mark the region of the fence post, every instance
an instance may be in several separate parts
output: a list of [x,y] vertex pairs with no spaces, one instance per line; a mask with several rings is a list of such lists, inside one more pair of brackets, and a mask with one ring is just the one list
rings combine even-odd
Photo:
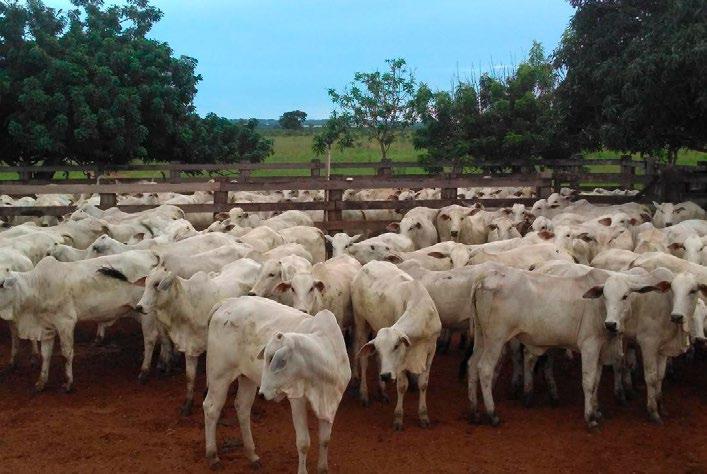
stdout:
[[250,176],[251,170],[247,168],[241,167],[239,167],[239,177],[238,181],[241,183],[246,183],[250,180]]
[[218,181],[218,188],[214,192],[214,215],[215,215],[221,212],[225,212],[228,204],[228,191],[222,189],[225,181],[223,178]]
[[629,190],[633,190],[633,179],[635,175],[635,169],[633,165],[632,160],[630,155],[621,155],[620,173],[621,171],[620,186],[624,189]]
[[117,206],[117,195],[114,193],[100,193],[100,198],[99,209],[105,210]]
[[441,199],[456,200],[458,195],[458,188],[454,187],[455,188],[442,188],[441,191]]
[[[325,212],[325,222],[330,223],[328,222],[341,221],[342,219],[342,215],[341,204],[343,200],[343,189],[330,189],[325,192],[326,196],[327,208]],[[331,228],[327,227],[327,231],[330,233],[333,231],[340,231],[340,229]]]
[[311,160],[310,176],[314,178],[317,178],[321,176],[321,160],[316,158]]
[[378,175],[381,176],[388,176],[392,175],[392,160],[388,159],[382,159],[381,161],[381,165],[382,165],[378,170]]
[[19,176],[21,181],[26,184],[30,182],[31,180],[31,172],[29,171],[24,170],[19,172]]
[[[175,169],[171,167],[170,166],[169,173],[169,179],[170,183],[180,183],[181,181],[181,173],[179,169]],[[169,165],[176,166],[182,163],[175,161],[171,161]]]

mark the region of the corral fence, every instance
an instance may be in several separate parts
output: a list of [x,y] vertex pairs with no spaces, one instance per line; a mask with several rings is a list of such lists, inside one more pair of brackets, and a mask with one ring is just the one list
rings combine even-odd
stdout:
[[[478,187],[533,187],[538,197],[545,197],[564,186],[584,191],[595,188],[641,190],[637,196],[605,195],[580,195],[591,202],[612,204],[635,200],[679,201],[691,198],[703,205],[707,196],[707,161],[692,167],[665,167],[652,157],[638,162],[627,156],[611,159],[586,159],[576,156],[565,160],[543,161],[531,164],[524,162],[483,163],[474,167],[461,167],[451,163],[439,163],[441,173],[426,173],[419,163],[384,160],[379,162],[331,162],[331,175],[327,180],[324,163],[316,159],[309,162],[287,163],[183,164],[177,163],[104,167],[81,166],[0,167],[0,193],[15,197],[57,193],[77,195],[99,193],[101,209],[117,206],[128,213],[156,207],[152,205],[118,205],[118,195],[169,192],[188,194],[198,191],[213,192],[213,203],[178,205],[187,213],[220,213],[237,206],[249,212],[259,211],[312,210],[324,211],[324,221],[316,224],[325,231],[360,229],[382,230],[390,221],[343,220],[342,212],[348,210],[394,209],[402,211],[418,206],[439,207],[478,200],[469,196],[459,197],[459,188]],[[380,189],[405,188],[412,189],[441,188],[441,198],[432,200],[343,201],[345,190]],[[279,191],[284,190],[325,190],[324,201],[260,203],[244,202],[229,202],[228,193],[239,191]],[[0,207],[0,217],[36,215],[63,215],[76,210],[74,206],[18,207]],[[536,198],[477,199],[490,209],[520,203],[531,205]]]

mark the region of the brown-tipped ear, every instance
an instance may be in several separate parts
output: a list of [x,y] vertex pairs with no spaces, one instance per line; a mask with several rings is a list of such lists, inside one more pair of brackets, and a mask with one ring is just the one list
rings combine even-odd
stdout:
[[652,219],[651,215],[646,213],[641,213],[640,216],[643,220],[645,222],[650,222]]
[[663,293],[667,291],[671,288],[671,283],[667,281],[662,281],[654,285],[648,285],[633,291],[640,293],[645,293],[649,292],[656,291]]
[[668,246],[668,249],[675,251],[678,250],[685,250],[684,244],[676,242],[674,242]]
[[554,204],[549,205],[549,207],[554,209],[555,208],[561,207],[560,206],[560,205],[556,203]]
[[515,196],[519,197],[523,195],[523,192],[519,190],[512,194]]
[[359,357],[367,357],[371,355],[375,354],[376,350],[374,345],[372,341],[371,341],[367,343],[360,349],[358,356],[359,354]]
[[145,233],[138,233],[133,236],[134,239],[141,241],[145,239]]
[[503,208],[502,207],[501,212],[507,215],[511,214],[512,210],[508,208]]
[[145,287],[146,281],[146,277],[143,277],[133,282],[133,285],[141,287]]
[[398,222],[395,222],[391,223],[386,226],[386,230],[390,231],[391,232],[399,232],[400,228],[400,224]]
[[601,297],[603,294],[603,285],[601,286],[595,286],[589,289],[583,296],[583,298],[588,299],[593,299]]
[[230,217],[229,213],[223,212],[219,212],[221,213],[217,213],[214,217],[214,219],[220,222]]
[[324,292],[325,288],[325,285],[323,281],[317,280],[314,284],[314,288],[315,288],[320,292]]
[[630,224],[635,226],[638,222],[635,218],[631,218],[629,221]]
[[422,226],[421,222],[418,222],[413,226],[412,227],[419,229],[423,228],[422,227]]
[[498,229],[498,226],[497,225],[492,223],[493,224],[489,224],[488,227],[489,230],[494,230]]
[[407,347],[410,347],[411,343],[409,338],[405,335],[402,336],[401,335],[398,342],[403,344]]
[[280,292],[284,292],[291,288],[291,286],[289,283],[285,282],[280,282],[274,289],[274,291]]
[[707,297],[707,285],[703,284],[698,284],[698,288],[701,292],[703,296]]
[[538,236],[545,240],[549,240],[554,238],[555,236],[556,235],[552,232],[547,230],[543,230],[539,232],[538,231]]
[[595,240],[593,237],[586,233],[582,233],[575,237],[586,242],[590,242]]
[[450,220],[450,219],[449,215],[445,214],[439,215],[440,219],[445,220]]
[[259,360],[263,360],[264,358],[265,345],[259,352],[256,358]]
[[471,210],[467,213],[467,216],[472,216],[480,212],[481,208],[478,208],[478,207]]
[[434,251],[429,253],[427,255],[431,257],[440,259],[445,258],[448,256],[440,252]]
[[386,261],[396,264],[396,265],[402,263],[403,261],[403,259],[398,256],[394,255],[390,255],[385,258]]
[[611,218],[607,217],[600,219],[598,221],[599,224],[606,226],[610,226],[611,224]]

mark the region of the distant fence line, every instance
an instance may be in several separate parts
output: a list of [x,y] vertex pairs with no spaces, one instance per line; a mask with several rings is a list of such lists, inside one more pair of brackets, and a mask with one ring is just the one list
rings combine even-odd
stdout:
[[[110,169],[88,166],[0,167],[2,177],[17,172],[17,179],[0,180],[0,193],[15,196],[61,193],[70,194],[100,194],[100,208],[116,207],[118,195],[157,192],[192,193],[196,191],[213,192],[214,203],[178,205],[186,212],[225,212],[234,207],[240,207],[247,211],[324,210],[324,221],[316,225],[327,231],[362,228],[380,229],[390,221],[344,221],[341,214],[345,210],[384,209],[406,210],[417,206],[440,207],[472,199],[458,199],[458,188],[473,187],[533,187],[538,197],[545,197],[564,186],[581,189],[598,187],[632,189],[643,188],[638,197],[609,195],[601,196],[582,196],[593,202],[607,204],[649,199],[678,201],[689,198],[704,202],[707,179],[707,162],[694,167],[665,168],[652,158],[642,161],[633,161],[627,155],[619,158],[585,160],[580,157],[552,161],[483,163],[473,168],[461,168],[452,163],[439,163],[443,171],[435,174],[406,172],[408,168],[422,168],[419,162],[333,162],[331,179],[323,177],[324,164],[316,159],[309,162],[289,163],[182,164],[176,163],[110,167]],[[343,201],[343,192],[348,189],[378,189],[382,188],[441,188],[441,199],[418,201]],[[326,190],[325,200],[312,202],[243,203],[228,203],[228,191],[275,191],[286,190]],[[50,206],[46,207],[0,207],[0,216],[35,215],[63,215],[74,211],[76,206]],[[122,178],[108,173],[158,171],[163,178],[152,183],[134,182],[144,178]],[[507,198],[503,199],[479,199],[487,207],[507,206],[516,203],[532,204],[535,199]],[[44,173],[62,173],[81,172],[92,177],[83,179],[32,179]],[[274,171],[278,170],[300,170],[309,176],[252,176],[253,171]],[[593,172],[586,168],[591,165],[615,165],[619,172]],[[132,213],[156,206],[151,205],[117,205],[121,209]],[[229,172],[230,176],[182,176],[182,173]],[[336,173],[341,170],[371,171],[369,175]],[[514,172],[489,172],[510,169]]]

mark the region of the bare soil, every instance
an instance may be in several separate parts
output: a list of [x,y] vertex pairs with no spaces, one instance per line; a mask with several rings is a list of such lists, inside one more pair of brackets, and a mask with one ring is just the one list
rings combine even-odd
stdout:
[[[510,397],[507,366],[495,394],[502,426],[470,425],[467,421],[466,384],[459,381],[456,374],[462,354],[454,350],[436,357],[431,376],[428,402],[432,426],[428,429],[418,428],[416,413],[417,393],[407,394],[404,432],[392,431],[393,406],[376,401],[367,409],[347,393],[338,412],[330,448],[330,471],[337,473],[379,472],[383,473],[542,472],[707,472],[707,353],[698,351],[694,361],[679,365],[675,380],[667,380],[664,391],[667,410],[663,427],[647,422],[644,391],[625,408],[613,402],[610,368],[604,371],[600,401],[606,418],[598,431],[588,432],[583,421],[579,358],[555,362],[561,401],[558,407],[550,407],[542,381],[536,383],[536,405],[530,409]],[[58,354],[53,361],[49,385],[43,394],[30,394],[38,371],[29,365],[29,347],[24,347],[20,369],[0,380],[0,472],[16,473],[153,472],[208,472],[204,456],[203,423],[200,406],[204,377],[202,360],[194,415],[180,419],[179,410],[184,394],[183,373],[160,379],[155,374],[144,387],[137,382],[142,347],[138,324],[126,320],[109,330],[107,347],[92,347],[93,327],[80,327],[77,335],[74,394],[61,394],[62,360]],[[252,414],[256,446],[263,463],[261,472],[295,472],[297,457],[288,404],[257,400]],[[219,443],[240,438],[231,397],[223,415],[226,426],[218,426]],[[249,466],[239,447],[220,453],[226,472],[249,472]],[[9,339],[5,325],[0,330],[0,363],[5,364],[9,355]],[[316,471],[316,423],[310,419],[312,443],[309,459],[310,471]]]

